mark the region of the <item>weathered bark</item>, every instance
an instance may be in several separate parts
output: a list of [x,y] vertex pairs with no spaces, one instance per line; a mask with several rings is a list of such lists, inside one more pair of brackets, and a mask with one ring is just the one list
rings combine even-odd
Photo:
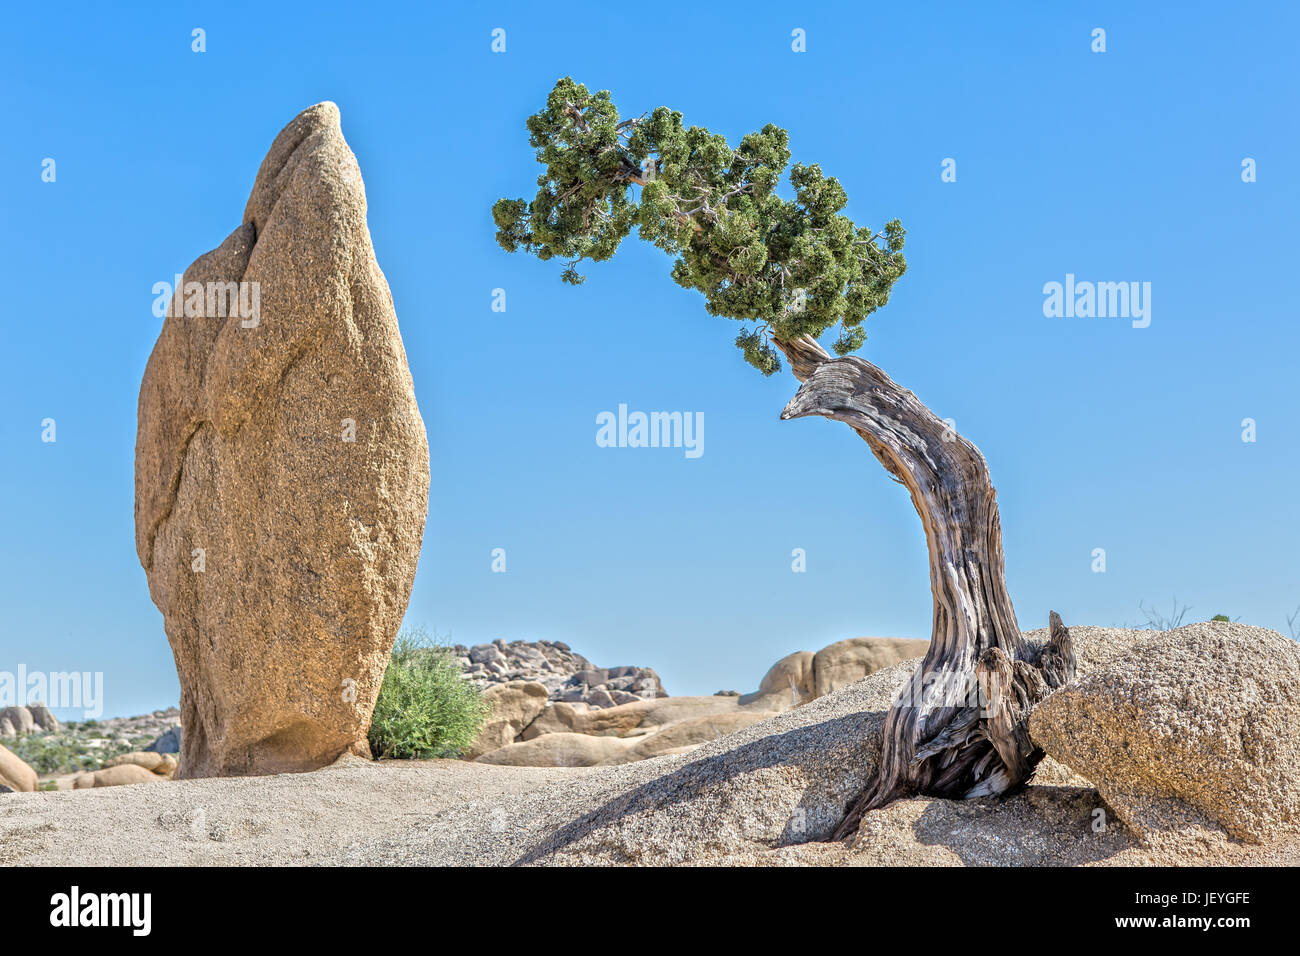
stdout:
[[1028,781],[1042,756],[1029,739],[1025,721],[1036,702],[1074,675],[1075,663],[1068,630],[1053,611],[1050,642],[1038,646],[1022,639],[1006,585],[998,506],[985,461],[978,449],[877,368],[859,357],[832,359],[813,339],[806,337],[790,342],[776,340],[802,385],[780,416],[785,419],[816,415],[847,423],[862,437],[887,471],[908,488],[927,537],[933,605],[932,642],[914,681],[905,686],[886,717],[883,751],[875,778],[855,802],[835,838],[854,834],[863,813],[909,793],[965,798],[1002,794]]

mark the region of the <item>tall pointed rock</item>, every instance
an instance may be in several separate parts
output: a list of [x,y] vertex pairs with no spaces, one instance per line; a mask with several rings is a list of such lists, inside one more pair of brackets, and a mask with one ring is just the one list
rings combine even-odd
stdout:
[[136,455],[136,543],[153,599],[163,615],[182,687],[181,777],[269,773],[315,769],[349,751],[366,754],[368,726],[390,651],[408,601],[422,541],[430,476],[427,442],[388,285],[376,261],[367,225],[365,192],[357,161],[343,138],[338,108],[328,101],[305,110],[280,132],[261,166],[240,227],[187,269],[146,367],[139,398]]

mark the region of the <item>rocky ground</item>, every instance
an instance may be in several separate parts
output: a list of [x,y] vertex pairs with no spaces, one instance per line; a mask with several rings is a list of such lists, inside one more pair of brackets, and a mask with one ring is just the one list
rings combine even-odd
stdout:
[[[587,813],[597,814],[646,785],[641,776],[667,758],[614,768],[516,768],[451,761],[370,763],[349,757],[333,768],[306,774],[179,781],[168,784],[27,795],[0,807],[0,865],[144,866],[159,865],[484,865],[576,863],[582,860],[554,851]],[[919,799],[901,801],[868,816],[864,834],[852,845],[812,842],[779,846],[714,844],[689,861],[757,865],[1151,865],[1178,863],[1212,865],[1300,865],[1300,842],[1288,837],[1262,846],[1234,843],[1213,835],[1191,836],[1180,846],[1143,847],[1121,823],[1102,836],[1091,830],[1096,793],[1078,786],[1038,785],[1002,804]],[[668,862],[658,844],[621,863]]]
[[[683,752],[618,765],[583,768],[502,766],[468,761],[370,762],[350,757],[323,771],[265,777],[208,779],[62,793],[7,794],[0,798],[0,863],[102,865],[163,864],[459,864],[1020,865],[1300,865],[1300,763],[1294,730],[1300,711],[1300,649],[1271,631],[1231,624],[1190,626],[1163,635],[1103,628],[1073,628],[1081,675],[1059,706],[1073,712],[1094,700],[1127,737],[1081,737],[1045,761],[1033,783],[1009,799],[966,801],[909,798],[868,814],[854,841],[825,843],[848,802],[875,769],[885,709],[918,665],[907,660],[799,706]],[[1224,708],[1215,681],[1236,682],[1241,702]],[[1147,703],[1125,709],[1110,698],[1122,693]],[[1162,771],[1158,749],[1174,755]],[[1251,673],[1232,669],[1237,658]]]

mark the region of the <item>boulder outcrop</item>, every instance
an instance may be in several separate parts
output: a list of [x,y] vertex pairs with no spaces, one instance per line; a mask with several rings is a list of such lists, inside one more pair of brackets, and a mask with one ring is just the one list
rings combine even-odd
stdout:
[[34,717],[30,709],[25,706],[9,706],[0,711],[0,721],[6,722],[10,730],[5,736],[24,736],[34,732],[37,727]]
[[1030,735],[1047,753],[1092,782],[1122,820],[1145,838],[1194,827],[1220,828],[1237,839],[1257,843],[1282,830],[1300,829],[1300,645],[1273,631],[1241,624],[1206,622],[1154,634],[1138,641],[1128,650],[1050,695],[1030,716]]
[[626,666],[600,668],[562,642],[543,641],[529,642],[499,639],[491,643],[471,646],[457,645],[452,649],[459,659],[465,677],[484,689],[502,683],[524,681],[539,683],[546,687],[549,699],[594,707],[610,707],[639,700],[651,700],[668,696],[656,672],[652,668]]
[[546,687],[539,682],[514,681],[503,684],[492,685],[482,695],[491,708],[491,712],[477,740],[465,756],[469,759],[500,749],[514,743],[519,734],[534,721],[546,706],[548,696]]

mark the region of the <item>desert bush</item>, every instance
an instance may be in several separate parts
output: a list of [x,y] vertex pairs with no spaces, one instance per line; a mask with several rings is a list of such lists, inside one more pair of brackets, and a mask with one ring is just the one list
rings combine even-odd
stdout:
[[58,734],[31,734],[4,742],[13,753],[39,774],[71,774],[83,770],[98,770],[102,762],[108,758],[108,754],[94,753],[74,736]]
[[106,760],[120,754],[140,749],[140,744],[113,744],[90,747],[82,737],[75,733],[68,733],[66,727],[63,733],[32,734],[7,740],[5,745],[39,774],[62,774],[100,769]]
[[6,740],[6,744],[11,751],[39,774],[55,773],[81,769],[79,757],[68,742],[35,734]]
[[1166,614],[1153,607],[1148,609],[1140,600],[1139,605],[1139,611],[1143,613],[1146,619],[1144,624],[1140,625],[1141,629],[1164,631],[1175,629],[1183,624],[1186,614],[1191,610],[1190,606],[1180,604],[1174,595],[1170,612]]
[[428,640],[421,630],[412,630],[399,634],[385,673],[374,712],[369,737],[371,751],[376,758],[421,759],[458,756],[471,745],[478,735],[490,709],[476,686],[462,678],[460,664],[449,649]]

